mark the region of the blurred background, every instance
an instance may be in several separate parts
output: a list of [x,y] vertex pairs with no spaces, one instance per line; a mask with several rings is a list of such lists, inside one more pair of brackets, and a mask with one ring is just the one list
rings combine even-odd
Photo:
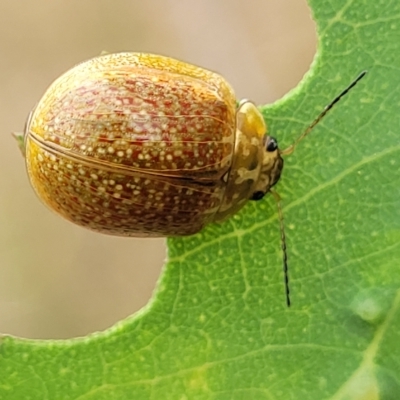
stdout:
[[295,87],[309,67],[316,49],[315,27],[305,0],[254,0],[247,2],[236,0],[225,1],[163,0],[138,1],[126,0],[80,0],[58,1],[36,0],[32,2],[0,2],[0,254],[0,332],[31,338],[69,338],[104,329],[136,311],[146,304],[154,288],[165,258],[165,239],[133,239],[109,237],[84,230],[55,215],[39,202],[29,184],[22,157],[9,132],[23,130],[27,115],[52,81],[75,64],[104,52],[139,51],[168,55],[221,73],[235,89],[238,99],[245,97],[262,104],[273,102]]

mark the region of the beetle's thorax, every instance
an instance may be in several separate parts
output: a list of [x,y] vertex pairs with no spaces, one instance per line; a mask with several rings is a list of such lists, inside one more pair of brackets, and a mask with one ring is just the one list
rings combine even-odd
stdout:
[[220,207],[214,218],[215,221],[220,221],[234,214],[246,204],[249,199],[261,199],[279,179],[283,166],[283,161],[275,139],[267,135],[267,129],[263,117],[254,104],[250,101],[244,100],[239,105],[236,115],[236,123],[235,146],[232,162],[229,172],[226,176],[227,182],[224,197]]
[[263,144],[266,131],[266,127],[262,116],[254,104],[249,101],[244,100],[239,105],[236,115],[236,127],[234,152],[229,172],[225,177],[227,181],[223,200],[219,209],[214,218],[215,221],[220,221],[234,214],[245,205],[247,201],[251,198],[260,179],[260,175],[263,169],[264,148]]

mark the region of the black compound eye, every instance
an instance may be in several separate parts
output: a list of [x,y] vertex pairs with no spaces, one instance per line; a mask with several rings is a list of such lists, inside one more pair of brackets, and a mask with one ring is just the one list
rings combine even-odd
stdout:
[[276,139],[272,137],[268,137],[268,139],[266,145],[266,149],[268,152],[272,152],[278,149],[278,144]]
[[256,192],[252,194],[254,195],[252,195],[251,200],[256,200],[254,201],[260,200],[265,196],[265,192],[259,191]]

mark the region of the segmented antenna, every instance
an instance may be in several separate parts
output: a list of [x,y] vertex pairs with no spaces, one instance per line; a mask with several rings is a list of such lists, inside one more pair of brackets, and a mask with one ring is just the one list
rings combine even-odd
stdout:
[[279,220],[280,222],[281,244],[282,253],[283,261],[283,271],[284,277],[285,293],[287,306],[290,307],[291,303],[290,299],[289,280],[288,270],[287,255],[286,240],[284,227],[282,207],[281,204],[281,199],[278,193],[271,189],[271,192],[275,199],[277,204]]
[[337,96],[329,103],[317,117],[307,128],[295,141],[294,143],[287,148],[280,152],[280,154],[285,155],[291,154],[294,150],[298,143],[306,137],[312,130],[338,102],[367,74],[367,71],[363,71]]
[[[366,75],[367,71],[363,71],[337,96],[329,103],[317,117],[294,142],[294,143],[284,150],[279,152],[282,155],[288,155],[292,153],[299,142],[305,138],[312,130],[337,103]],[[286,238],[284,228],[282,207],[281,203],[281,199],[278,193],[272,190],[271,192],[276,200],[280,224],[281,241],[281,245],[283,261],[283,268],[286,302],[289,308],[291,304],[290,297],[289,280],[287,256]]]

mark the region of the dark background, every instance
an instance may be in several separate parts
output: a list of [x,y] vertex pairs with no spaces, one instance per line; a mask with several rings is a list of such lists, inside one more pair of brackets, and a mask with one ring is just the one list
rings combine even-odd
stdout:
[[104,329],[142,307],[150,297],[165,257],[164,239],[128,239],[109,237],[84,230],[65,221],[45,208],[35,196],[28,182],[23,160],[11,135],[10,131],[22,131],[27,115],[52,81],[75,64],[106,51],[144,51],[171,56],[221,73],[233,86],[239,99],[245,97],[262,104],[277,100],[296,85],[308,69],[315,52],[316,41],[315,29],[306,0],[253,0],[249,2],[230,0],[179,1],[85,0],[54,1],[36,0],[32,2],[0,2],[0,9],[0,184],[0,332],[33,338],[64,338],[82,335]]

